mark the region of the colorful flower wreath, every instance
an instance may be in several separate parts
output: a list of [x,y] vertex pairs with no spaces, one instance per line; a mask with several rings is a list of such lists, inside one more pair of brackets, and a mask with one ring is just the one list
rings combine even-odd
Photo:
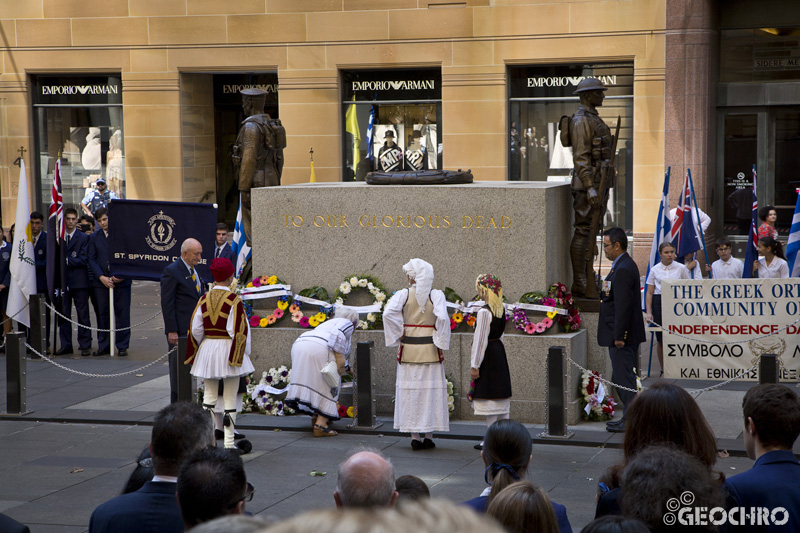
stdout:
[[[245,309],[249,318],[249,323],[251,328],[266,328],[274,325],[285,317],[287,308],[289,308],[290,296],[279,296],[276,304],[276,308],[268,315],[262,316],[255,312],[250,301],[245,301]],[[245,288],[253,288],[266,287],[278,284],[282,285],[284,282],[273,275],[274,276],[263,276],[257,277],[247,284]]]
[[580,389],[581,396],[580,401],[584,419],[595,421],[610,420],[614,417],[616,403],[605,388],[603,388],[604,394],[602,398],[597,397],[600,389],[602,375],[598,372],[590,371],[585,371],[582,375],[582,383]]
[[[344,305],[348,297],[356,290],[368,290],[374,299],[373,304],[377,304],[381,310],[386,302],[387,296],[387,292],[384,286],[375,277],[367,275],[353,276],[346,278],[340,285],[335,295],[335,305]],[[378,328],[382,325],[382,312],[374,312],[368,314],[365,320],[359,320],[357,328],[364,330],[370,330]]]
[[282,399],[284,394],[274,394],[267,391],[270,387],[283,390],[289,385],[291,378],[291,369],[284,365],[263,372],[260,381],[256,384],[252,383],[253,379],[252,374],[243,399],[243,412],[251,412],[277,416],[293,415],[295,411],[285,405]]
[[[457,309],[450,315],[450,327],[451,331],[457,329],[462,323],[469,327],[474,327],[476,322],[476,318],[473,314],[464,312]],[[463,302],[463,299],[452,289],[448,287],[445,287],[444,292],[446,300],[453,303],[459,304]],[[451,310],[455,308],[447,308]]]
[[[328,319],[333,315],[334,309],[332,305],[320,305],[316,313],[309,315],[305,315],[301,309],[304,302],[295,298],[292,302],[288,309],[293,322],[297,323],[304,328],[314,328]],[[298,296],[310,298],[330,303],[330,299],[327,292],[323,287],[315,286],[299,291]]]
[[578,330],[581,322],[579,311],[565,285],[558,283],[551,285],[547,293],[540,291],[529,292],[519,298],[520,303],[527,303],[567,310],[567,314],[562,314],[555,311],[546,312],[545,316],[537,322],[533,322],[529,319],[525,310],[520,308],[514,310],[513,317],[515,328],[524,332],[529,335],[536,335],[544,333],[548,330],[557,322],[563,327],[566,332]]

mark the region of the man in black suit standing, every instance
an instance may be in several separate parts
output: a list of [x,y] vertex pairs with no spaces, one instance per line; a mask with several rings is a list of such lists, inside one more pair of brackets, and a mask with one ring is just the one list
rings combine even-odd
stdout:
[[230,245],[227,241],[228,233],[228,226],[224,223],[218,223],[216,229],[215,243],[214,258],[225,258],[230,260],[232,264],[236,267],[236,257]]
[[[46,276],[47,262],[47,233],[43,231],[44,223],[44,218],[42,212],[33,211],[30,216],[34,255],[37,285],[37,294],[45,295],[46,302],[50,304],[50,299],[47,293],[47,280]],[[46,308],[46,347],[49,351],[51,345],[50,340],[51,332],[50,328],[51,322],[51,316],[50,309]]]
[[[636,264],[627,252],[627,237],[620,227],[612,227],[603,232],[603,249],[606,256],[612,263],[611,270],[604,280],[601,293],[601,302],[597,337],[599,345],[608,347],[613,369],[612,381],[623,387],[636,390],[636,376],[634,370],[637,364],[638,345],[646,339],[641,304],[641,290],[639,270]],[[624,409],[622,420],[607,422],[607,430],[613,432],[625,432],[625,427]],[[636,393],[619,388],[618,394],[626,410]]]
[[[119,356],[127,356],[130,340],[130,330],[126,329],[130,324],[131,281],[110,275],[110,264],[108,212],[108,208],[99,208],[95,213],[99,230],[90,235],[89,258],[89,263],[92,274],[92,287],[98,306],[98,328],[103,329],[110,329],[110,306],[109,289],[113,289],[114,302],[115,328],[119,330],[114,337]],[[98,331],[98,349],[94,356],[110,355],[110,333]]]
[[[77,327],[78,339],[82,357],[90,355],[92,340],[90,329],[89,304],[88,252],[89,238],[85,233],[77,229],[78,215],[76,209],[68,208],[64,210],[66,253],[65,263],[66,281],[67,286],[63,298],[62,312],[64,316],[71,317],[72,304],[74,300],[79,327]],[[61,319],[59,326],[60,349],[54,355],[67,355],[73,353],[72,338],[73,325],[65,319]]]
[[[187,336],[191,318],[199,298],[205,291],[204,285],[195,267],[200,263],[202,254],[202,245],[196,239],[188,238],[181,245],[181,257],[163,270],[161,278],[161,301],[162,311],[169,348],[171,349],[177,344],[179,335]],[[174,352],[169,355],[169,366],[171,402],[178,402],[177,383],[178,362],[183,356]]]

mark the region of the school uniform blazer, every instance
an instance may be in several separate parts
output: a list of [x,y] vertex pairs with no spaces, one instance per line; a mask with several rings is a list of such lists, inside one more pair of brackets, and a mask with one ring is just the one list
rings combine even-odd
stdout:
[[89,533],[180,533],[184,532],[184,526],[176,498],[176,492],[177,484],[170,482],[156,482],[150,481],[137,491],[116,497],[97,507],[91,515],[89,529]]
[[66,247],[66,280],[68,289],[89,289],[89,284],[88,270],[89,238],[83,231],[76,229]]
[[12,251],[12,244],[6,243],[7,244],[0,249],[0,284],[1,284],[8,288],[10,284],[10,262]]
[[[229,259],[232,263],[235,268],[236,266],[236,257],[229,243],[226,242],[223,246],[219,258],[225,258]],[[216,254],[216,245],[213,253]]]
[[202,279],[200,280],[201,290],[199,294],[194,283],[191,278],[191,273],[180,258],[162,270],[161,283],[161,303],[165,329],[165,333],[177,332],[179,336],[188,335],[189,327],[194,309],[200,297],[205,291]]
[[35,268],[36,272],[37,288],[37,293],[47,293],[47,287],[46,271],[47,267],[47,232],[42,231],[39,236],[34,247]]
[[[636,264],[625,251],[618,259],[617,263],[607,276],[601,292],[601,302],[597,335],[598,345],[608,347],[613,347],[616,340],[624,340],[626,345],[636,345],[645,341],[646,336],[641,308],[641,291],[639,271]],[[606,292],[606,286],[611,288]]]
[[[91,235],[89,241],[89,265],[92,275],[92,279],[91,283],[93,287],[105,287],[100,280],[100,276],[111,276],[110,269],[110,259],[109,240],[106,236],[104,231],[101,229]],[[131,280],[127,279],[119,283],[115,284],[115,287],[126,287],[131,285]]]

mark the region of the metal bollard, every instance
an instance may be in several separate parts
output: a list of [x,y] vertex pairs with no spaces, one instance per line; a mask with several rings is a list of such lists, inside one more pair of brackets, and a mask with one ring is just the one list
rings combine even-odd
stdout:
[[[30,337],[29,344],[35,351],[41,354],[46,354],[46,313],[45,298],[43,294],[31,294],[29,302],[29,308],[31,325],[30,330]],[[40,359],[34,352],[30,355],[32,359]]]
[[770,383],[774,384],[779,382],[779,363],[775,354],[763,354],[759,360],[759,384],[763,384]]
[[194,401],[192,386],[192,377],[190,373],[191,365],[184,364],[184,357],[187,347],[187,337],[181,335],[178,339],[177,362],[177,387],[178,401]]
[[358,342],[356,352],[356,365],[357,401],[358,411],[355,418],[354,423],[351,427],[356,428],[364,428],[375,429],[382,426],[382,422],[376,422],[375,409],[375,386],[372,376],[373,369],[372,358],[372,351],[374,347],[374,341],[368,341],[366,342]]
[[547,409],[546,431],[538,436],[547,439],[570,439],[574,434],[567,431],[566,416],[567,403],[566,394],[565,349],[560,346],[549,347],[546,363],[547,375],[547,389],[546,393]]
[[6,335],[6,353],[7,409],[6,416],[13,416],[26,415],[34,412],[27,409],[26,400],[26,394],[27,390],[26,381],[27,376],[25,355],[26,351],[25,345],[26,335],[24,332],[12,332]]

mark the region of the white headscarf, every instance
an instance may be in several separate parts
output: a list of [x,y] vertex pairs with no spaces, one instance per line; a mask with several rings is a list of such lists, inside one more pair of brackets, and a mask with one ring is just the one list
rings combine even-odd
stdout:
[[411,278],[415,280],[416,288],[416,297],[418,305],[421,311],[425,312],[426,305],[428,301],[434,277],[433,269],[432,265],[416,257],[403,266],[403,271]]

